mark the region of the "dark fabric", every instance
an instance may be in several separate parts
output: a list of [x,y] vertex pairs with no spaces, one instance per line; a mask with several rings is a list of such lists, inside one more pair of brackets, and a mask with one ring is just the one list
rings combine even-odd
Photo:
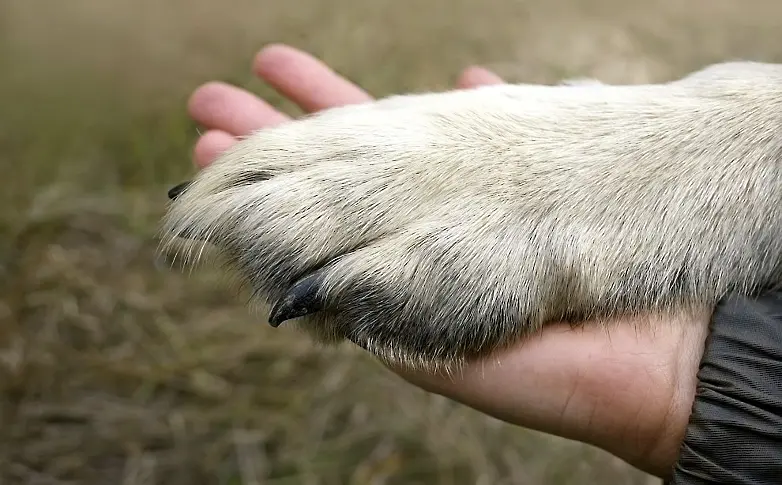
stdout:
[[711,322],[711,330],[698,375],[698,386],[690,420],[670,485],[734,484],[739,485],[782,484],[782,293],[776,291],[755,299],[735,297],[725,299],[716,309]]

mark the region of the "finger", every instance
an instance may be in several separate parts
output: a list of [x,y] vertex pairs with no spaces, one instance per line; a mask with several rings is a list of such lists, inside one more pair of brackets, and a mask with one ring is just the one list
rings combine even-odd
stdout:
[[307,112],[313,112],[334,107],[371,101],[372,97],[368,93],[339,75],[322,62],[306,53],[285,45],[272,45],[261,50],[256,56],[253,68],[256,74],[267,82],[279,92],[290,99]]
[[235,137],[225,131],[215,130],[210,130],[200,137],[195,146],[193,152],[195,164],[200,168],[204,168],[210,164],[220,155],[233,145],[237,141]]
[[486,69],[476,66],[472,66],[463,71],[457,82],[457,87],[461,89],[468,89],[488,85],[500,84],[505,83],[503,79],[494,73]]
[[224,83],[216,82],[211,82],[200,87],[193,93],[188,103],[188,110],[191,117],[199,123],[208,128],[221,130],[235,136],[244,136],[256,130],[276,125],[288,120],[287,116],[281,113],[264,101],[247,91]]

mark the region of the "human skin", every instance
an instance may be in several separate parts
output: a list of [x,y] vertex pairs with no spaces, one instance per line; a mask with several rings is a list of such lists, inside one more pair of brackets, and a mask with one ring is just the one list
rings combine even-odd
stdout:
[[[643,470],[661,477],[668,477],[676,459],[690,413],[697,381],[696,376],[711,315],[705,313],[661,318],[650,317],[610,322],[587,322],[583,325],[551,324],[537,336],[520,343],[485,362],[472,363],[454,376],[438,375],[401,369],[392,369],[409,382],[431,392],[440,394],[513,424],[592,444],[610,452]],[[194,157],[198,167],[205,167],[241,137],[254,131],[285,123],[289,118],[252,93],[223,83],[211,82],[197,88],[189,102],[190,116],[208,129],[195,144]],[[318,60],[305,53],[284,45],[272,45],[259,52],[252,65],[256,75],[308,112],[372,100],[368,93],[344,79]],[[465,89],[504,82],[496,75],[477,66],[463,71],[456,86]]]

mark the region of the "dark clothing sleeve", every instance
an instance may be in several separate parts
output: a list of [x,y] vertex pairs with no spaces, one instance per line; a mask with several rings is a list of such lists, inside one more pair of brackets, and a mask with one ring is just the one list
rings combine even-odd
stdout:
[[782,484],[782,292],[773,292],[757,298],[730,297],[720,303],[713,314],[710,333],[698,375],[698,385],[691,415],[670,485],[734,484],[739,485]]

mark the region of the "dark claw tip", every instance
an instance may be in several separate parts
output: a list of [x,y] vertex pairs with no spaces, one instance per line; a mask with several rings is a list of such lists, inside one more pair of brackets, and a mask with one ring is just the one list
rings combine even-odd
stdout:
[[273,327],[278,327],[282,322],[318,312],[323,309],[323,302],[318,299],[318,291],[320,282],[320,278],[315,275],[311,275],[297,282],[288,292],[284,297],[277,301],[270,311],[269,320],[269,324]]
[[192,181],[186,181],[175,186],[168,191],[168,199],[174,200],[178,197],[191,185]]

